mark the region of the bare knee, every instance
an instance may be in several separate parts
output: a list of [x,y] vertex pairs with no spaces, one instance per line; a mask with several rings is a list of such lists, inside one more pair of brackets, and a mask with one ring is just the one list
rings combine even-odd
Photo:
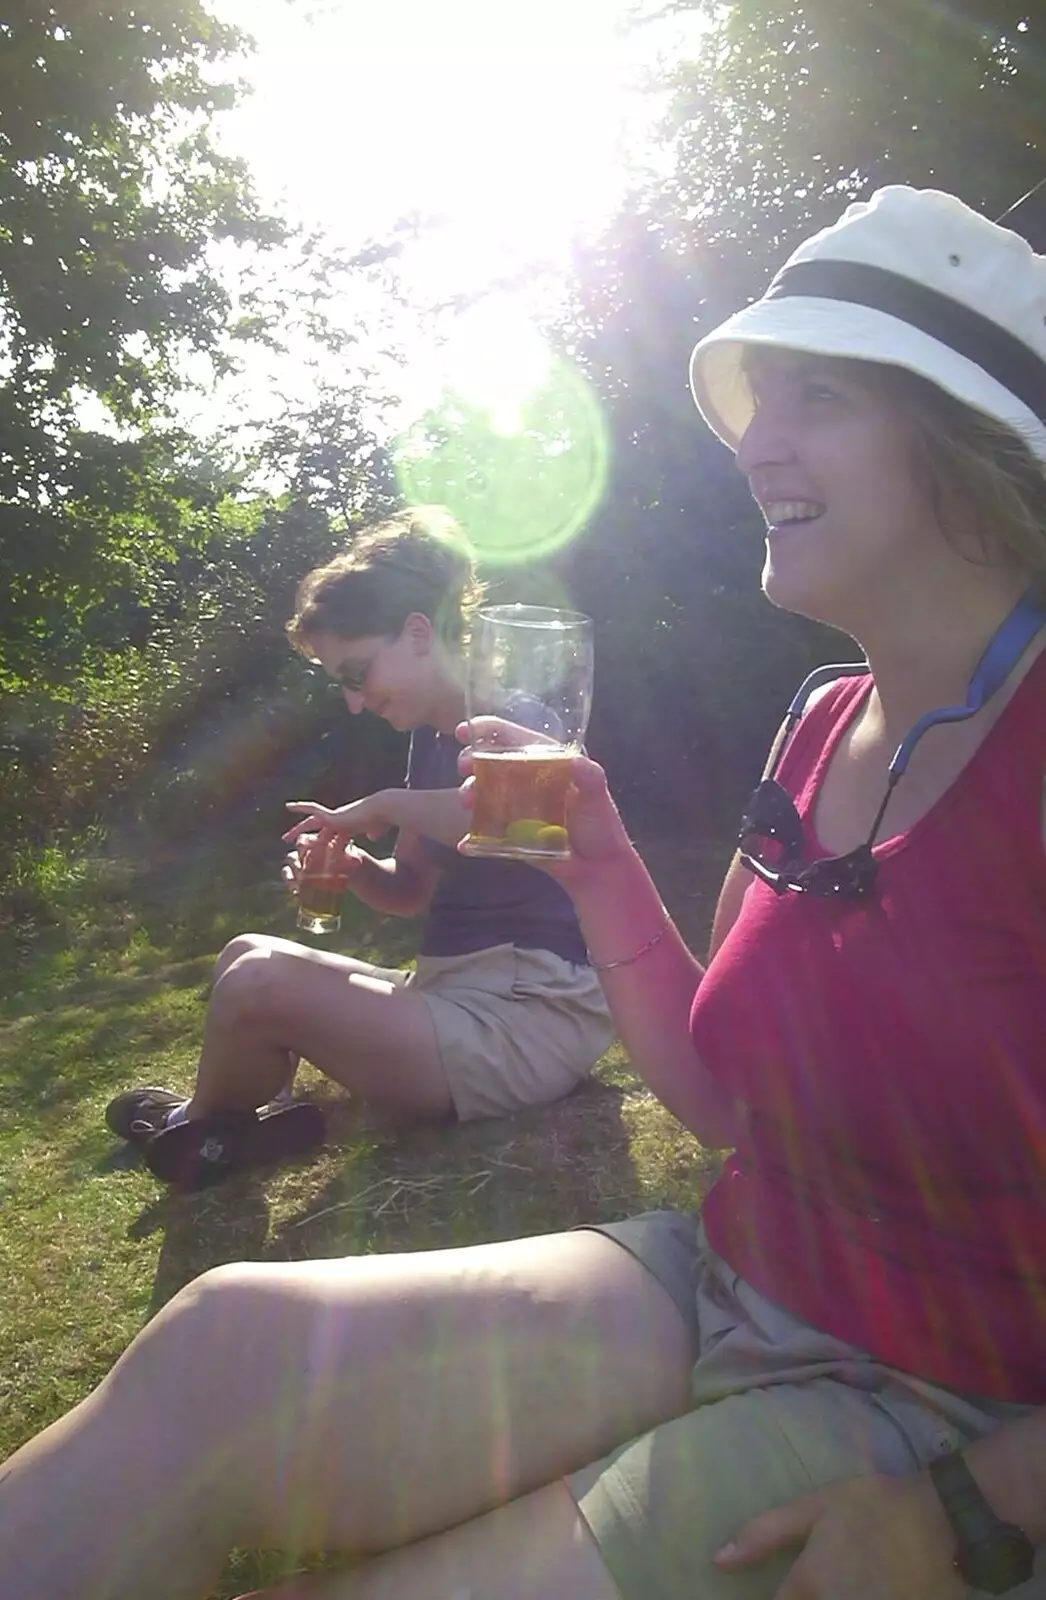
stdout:
[[215,985],[223,975],[238,959],[258,951],[265,952],[271,947],[272,941],[271,936],[246,933],[237,936],[226,944],[216,960],[212,981]]
[[110,1375],[116,1388],[165,1397],[177,1412],[205,1415],[234,1408],[248,1360],[257,1359],[259,1320],[264,1304],[272,1302],[271,1269],[265,1262],[228,1264],[209,1270],[183,1288],[140,1333]]
[[279,1382],[277,1360],[287,1352],[266,1352],[258,1327],[258,1295],[254,1279],[263,1279],[268,1268],[262,1263],[213,1269],[183,1289],[140,1333],[99,1389],[94,1402],[106,1425],[111,1449],[131,1453],[144,1473],[157,1479],[172,1523],[181,1520],[207,1532],[219,1554],[240,1539],[241,1530],[252,1526],[254,1495],[251,1475],[261,1455],[263,1468],[274,1478],[279,1465],[271,1440],[265,1441],[265,1399]]
[[210,1009],[223,1022],[241,1026],[245,1023],[256,1023],[277,1013],[283,1015],[286,986],[283,964],[271,961],[271,942],[255,936],[245,935],[231,942],[219,960],[239,947],[238,952],[223,969],[213,985],[210,1001]]

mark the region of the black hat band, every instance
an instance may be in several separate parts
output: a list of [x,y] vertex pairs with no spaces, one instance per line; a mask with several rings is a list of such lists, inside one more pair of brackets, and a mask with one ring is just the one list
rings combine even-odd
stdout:
[[949,296],[887,269],[848,260],[800,261],[781,270],[763,298],[770,299],[799,296],[837,300],[866,307],[904,321],[975,364],[1023,403],[1041,422],[1046,423],[1046,364],[1029,346],[984,315]]

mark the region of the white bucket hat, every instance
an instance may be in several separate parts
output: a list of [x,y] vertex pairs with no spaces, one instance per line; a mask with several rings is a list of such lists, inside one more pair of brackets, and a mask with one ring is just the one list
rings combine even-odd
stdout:
[[705,420],[724,442],[735,449],[753,416],[754,407],[741,362],[744,346],[764,346],[899,365],[924,377],[957,399],[1011,427],[1041,459],[1046,460],[1046,262],[1019,235],[981,216],[955,197],[939,191],[890,186],[876,191],[869,201],[851,204],[837,223],[811,237],[796,250],[762,297],[698,342],[689,363],[692,393]]

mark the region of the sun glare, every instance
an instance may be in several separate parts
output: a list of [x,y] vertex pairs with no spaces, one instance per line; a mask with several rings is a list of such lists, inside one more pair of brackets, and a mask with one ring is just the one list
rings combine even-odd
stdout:
[[[386,236],[401,218],[417,218],[417,235],[396,265],[422,321],[404,340],[411,359],[394,377],[400,400],[396,461],[401,490],[408,499],[447,504],[491,563],[509,565],[552,552],[581,530],[604,492],[608,467],[607,427],[591,390],[575,367],[550,352],[530,320],[567,277],[572,245],[605,223],[621,200],[631,155],[648,137],[655,108],[634,86],[638,71],[651,63],[657,26],[630,32],[623,27],[629,0],[312,0],[209,0],[217,13],[255,37],[258,49],[243,65],[251,93],[221,127],[224,146],[247,161],[262,199],[349,251]],[[268,385],[248,381],[244,393],[277,405],[290,377]]]
[[551,360],[548,344],[518,304],[505,295],[491,295],[455,317],[450,325],[447,338],[427,356],[420,356],[411,366],[411,393],[405,399],[406,414],[431,408],[448,389],[487,414],[495,431],[509,434],[519,431],[523,400],[543,386],[548,379]]
[[443,504],[454,515],[487,565],[504,567],[528,562],[561,548],[585,526],[602,497],[607,479],[609,445],[602,411],[585,378],[570,362],[555,354],[512,297],[490,296],[454,320],[446,341],[412,363],[404,411],[412,419],[393,442],[393,457],[401,490],[409,502]]
[[564,260],[573,236],[603,220],[620,194],[622,147],[629,103],[625,85],[634,66],[619,25],[623,7],[612,0],[532,0],[514,6],[485,0],[342,0],[301,10],[283,0],[213,0],[218,14],[256,36],[259,49],[245,67],[253,94],[226,122],[225,143],[248,160],[264,193],[285,203],[293,214],[352,245],[413,210],[436,220],[442,239],[416,257],[433,295],[465,292],[525,263]]

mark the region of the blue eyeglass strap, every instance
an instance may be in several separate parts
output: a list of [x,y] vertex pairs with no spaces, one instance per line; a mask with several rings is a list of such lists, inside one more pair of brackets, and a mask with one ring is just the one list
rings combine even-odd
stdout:
[[920,718],[905,737],[892,759],[888,770],[892,781],[901,776],[920,738],[931,726],[965,720],[977,713],[1003,684],[1030,643],[1046,621],[1046,614],[1039,603],[1029,595],[1025,595],[1001,625],[990,641],[971,679],[965,705],[934,709]]
[[[919,719],[899,746],[889,765],[887,799],[897,779],[902,775],[919,740],[931,726],[965,720],[978,712],[1003,684],[1031,641],[1046,621],[1046,610],[1030,595],[1024,595],[993,636],[972,676],[965,705],[932,710]],[[804,679],[788,708],[780,737],[771,752],[766,771],[768,777],[775,770],[791,731],[800,719],[810,696],[818,689],[840,677],[866,675],[871,671],[867,661],[822,665]]]
[[807,701],[816,690],[838,678],[867,675],[871,670],[867,661],[860,662],[827,664],[812,671],[803,681],[788,708],[785,719],[789,726],[801,717]]
[[814,670],[804,679],[788,707],[777,737],[771,747],[763,773],[764,780],[772,778],[796,725],[801,718],[809,698],[816,690],[838,678],[866,675],[871,671],[867,661],[862,662],[826,664]]

